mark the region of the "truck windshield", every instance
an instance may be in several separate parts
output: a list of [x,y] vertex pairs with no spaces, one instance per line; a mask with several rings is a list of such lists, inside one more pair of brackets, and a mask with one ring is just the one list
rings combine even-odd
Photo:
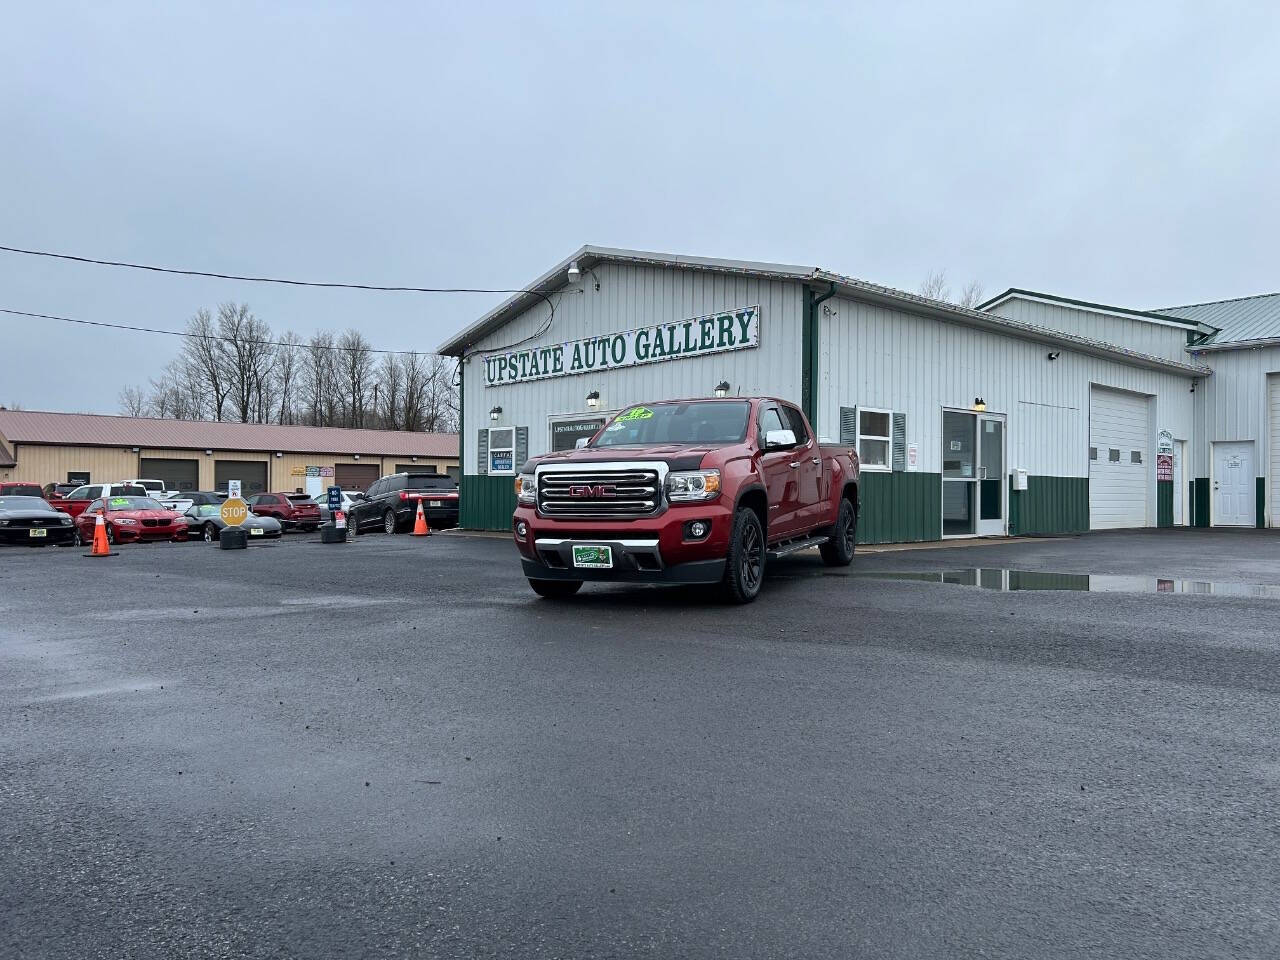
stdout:
[[691,444],[724,444],[741,442],[746,436],[750,404],[746,401],[703,401],[683,403],[664,403],[631,407],[619,414],[598,436],[591,446],[604,447],[666,443]]

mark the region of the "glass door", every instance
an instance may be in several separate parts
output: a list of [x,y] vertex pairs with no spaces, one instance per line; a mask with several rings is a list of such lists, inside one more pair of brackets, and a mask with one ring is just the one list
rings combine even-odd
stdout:
[[976,504],[976,414],[956,411],[944,411],[942,438],[942,536],[971,536],[977,533]]
[[1005,446],[1004,417],[996,415],[977,415],[978,441],[978,510],[977,533],[984,536],[1003,536],[1006,532]]

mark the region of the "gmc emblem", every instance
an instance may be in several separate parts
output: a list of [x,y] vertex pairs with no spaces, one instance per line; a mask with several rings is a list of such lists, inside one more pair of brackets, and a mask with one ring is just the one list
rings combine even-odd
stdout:
[[615,486],[611,484],[599,484],[597,485],[572,485],[567,488],[568,496],[576,498],[615,498],[617,495]]

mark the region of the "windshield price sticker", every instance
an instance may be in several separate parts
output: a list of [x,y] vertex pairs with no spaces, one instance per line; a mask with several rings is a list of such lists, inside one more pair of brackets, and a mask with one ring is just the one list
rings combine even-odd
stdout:
[[626,411],[617,418],[617,422],[627,422],[647,419],[651,419],[654,415],[652,410],[644,407],[637,407]]
[[127,498],[116,497],[110,499],[109,504],[112,507],[128,507],[129,501]]

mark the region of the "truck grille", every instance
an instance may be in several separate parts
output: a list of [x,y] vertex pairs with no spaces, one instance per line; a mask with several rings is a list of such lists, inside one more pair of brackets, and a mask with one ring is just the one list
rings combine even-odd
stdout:
[[657,512],[661,502],[661,485],[658,471],[650,469],[630,470],[586,470],[579,472],[546,472],[538,476],[538,509],[543,516],[560,517],[601,518],[605,519],[648,516]]

